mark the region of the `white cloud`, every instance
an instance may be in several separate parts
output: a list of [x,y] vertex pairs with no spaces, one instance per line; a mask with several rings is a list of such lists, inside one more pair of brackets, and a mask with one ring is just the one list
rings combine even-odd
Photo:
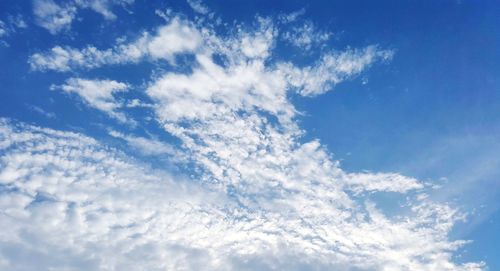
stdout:
[[287,14],[283,14],[279,16],[279,20],[283,23],[290,23],[295,21],[300,17],[305,14],[306,10],[305,8],[301,8],[301,9],[295,11]]
[[206,15],[207,14],[210,12],[209,8],[200,0],[187,0],[187,2],[189,5],[195,12]]
[[129,101],[128,101],[125,106],[131,108],[143,107],[144,108],[149,108],[153,107],[153,105],[148,103],[146,103],[138,99],[133,99]]
[[92,80],[77,78],[70,78],[62,86],[52,86],[51,89],[56,90],[61,90],[68,93],[75,93],[81,98],[90,106],[105,112],[123,122],[127,122],[125,115],[116,111],[122,105],[115,99],[114,94],[118,92],[123,92],[128,90],[129,86],[124,83],[111,80]]
[[371,191],[386,191],[403,193],[411,190],[424,188],[423,184],[414,178],[406,177],[396,173],[352,173],[346,175],[346,181],[349,186],[356,192]]
[[[29,60],[29,63],[32,69],[37,70],[46,70],[69,71],[71,66],[78,64],[78,65],[86,67],[94,67],[101,61],[99,60],[103,58],[108,54],[103,54],[99,52],[93,47],[86,48],[85,50],[81,51],[69,48],[65,48],[58,46],[52,48],[50,53],[44,54],[37,53],[31,56]],[[92,57],[88,56],[92,55]]]
[[76,17],[79,8],[88,8],[100,14],[105,18],[109,20],[115,19],[116,15],[111,10],[111,6],[116,5],[121,5],[132,4],[135,0],[73,0],[64,2],[64,4],[59,4],[51,0],[33,0],[33,12],[35,16],[37,24],[42,27],[47,29],[52,34],[56,34],[62,31],[67,30],[71,27],[71,24]]
[[[65,47],[55,46],[50,52],[33,54],[29,60],[32,70],[54,70],[64,72],[80,67],[91,68],[114,64],[135,63],[147,57],[154,60],[162,59],[175,63],[175,55],[184,53],[197,54],[199,59],[208,58],[204,63],[212,62],[211,58],[214,53],[225,55],[230,63],[245,66],[253,65],[256,69],[264,61],[253,61],[253,63],[241,63],[251,59],[259,58],[263,60],[269,57],[276,41],[276,30],[269,19],[260,19],[259,28],[252,32],[241,32],[233,38],[225,40],[213,35],[208,29],[196,29],[194,25],[175,17],[170,23],[159,28],[154,36],[144,32],[142,37],[130,43],[120,44],[110,49],[102,50],[89,46],[81,50]],[[299,93],[306,96],[316,95],[328,91],[334,85],[342,81],[347,77],[357,74],[374,62],[391,59],[393,52],[389,50],[380,50],[375,46],[369,46],[362,50],[349,50],[342,52],[333,52],[326,54],[314,65],[303,67],[297,67],[290,62],[278,63],[274,73],[265,71],[271,76],[277,76],[277,81],[281,79],[289,81],[290,85],[298,89]]]
[[0,235],[0,268],[7,270],[25,270],[33,267],[39,270],[117,270],[124,266],[129,270],[158,270],[182,264],[182,257],[195,250],[186,243],[184,248],[181,239],[203,236],[210,237],[211,233],[203,226],[209,222],[202,211],[211,212],[212,206],[221,200],[218,195],[178,178],[174,179],[166,173],[154,171],[125,157],[120,153],[97,144],[94,140],[78,134],[21,125],[12,126],[2,119],[0,129],[0,183],[2,190],[0,196],[1,214],[0,225],[5,229]]
[[[274,27],[267,21],[263,21],[258,29],[251,33],[242,32],[239,36],[226,40],[211,35],[212,44],[207,48],[196,51],[196,63],[191,74],[166,73],[153,83],[148,89],[148,94],[162,105],[160,117],[170,120],[196,120],[209,118],[213,115],[252,109],[253,107],[264,110],[276,115],[290,119],[294,114],[294,109],[287,99],[287,92],[292,89],[305,96],[314,96],[330,90],[333,86],[351,76],[359,73],[373,62],[390,59],[392,55],[392,51],[380,50],[375,46],[369,46],[362,50],[350,50],[343,52],[335,52],[324,55],[319,61],[310,66],[298,67],[289,62],[277,62],[266,66],[266,62],[271,56],[272,48],[276,38]],[[213,54],[223,55],[226,60],[225,67],[215,64]]]
[[369,46],[361,50],[348,50],[341,52],[335,52],[323,55],[321,59],[313,66],[300,69],[289,65],[285,65],[281,68],[288,73],[288,78],[293,86],[297,87],[300,94],[304,96],[313,96],[321,94],[330,90],[335,85],[354,75],[358,74],[375,62],[380,61],[386,61],[392,59],[393,51],[387,50],[380,50],[375,46]]
[[[35,267],[39,270],[116,270],[126,266],[128,270],[241,270],[258,268],[288,270],[318,269],[323,270],[434,270],[438,271],[481,270],[481,264],[451,264],[451,252],[463,243],[446,241],[446,234],[455,220],[462,218],[454,209],[426,201],[412,205],[414,216],[398,220],[391,220],[378,211],[372,203],[365,204],[365,211],[353,202],[350,207],[339,200],[335,180],[322,184],[321,189],[314,189],[317,184],[291,181],[303,187],[292,190],[277,187],[259,193],[282,191],[272,198],[245,195],[241,187],[236,187],[235,195],[225,195],[225,189],[215,184],[188,181],[180,177],[174,178],[167,173],[153,170],[138,162],[83,135],[12,123],[6,120],[0,120],[0,185],[1,225],[4,230],[0,234],[0,268],[8,270],[24,270]],[[303,155],[309,155],[318,144],[302,146]],[[298,171],[306,176],[315,176],[313,171],[304,172],[309,166]],[[259,201],[257,206],[249,207],[250,201]],[[302,164],[304,157],[297,157]]]
[[[292,90],[304,96],[315,96],[330,90],[333,86],[361,72],[375,62],[391,59],[392,51],[380,49],[376,46],[342,51],[331,50],[309,65],[299,66],[288,60],[276,60],[273,55],[278,31],[270,19],[259,18],[256,27],[238,26],[231,36],[220,36],[211,26],[201,26],[177,19],[159,29],[153,37],[146,32],[140,39],[105,50],[88,51],[65,48],[58,56],[41,54],[30,59],[33,69],[49,69],[50,59],[62,59],[52,68],[58,70],[135,62],[148,58],[174,61],[177,54],[192,53],[194,60],[188,72],[164,71],[149,83],[146,92],[150,99],[158,124],[182,142],[181,151],[194,185],[175,196],[170,195],[179,184],[175,182],[162,183],[164,176],[127,159],[83,136],[25,126],[17,128],[5,122],[1,127],[0,145],[5,149],[1,165],[0,180],[22,192],[7,206],[12,214],[30,212],[21,220],[5,220],[11,232],[0,237],[25,249],[32,240],[22,239],[20,232],[35,232],[34,237],[47,251],[64,251],[99,270],[116,270],[125,267],[146,270],[164,269],[171,270],[243,270],[247,269],[272,270],[388,270],[471,271],[482,270],[482,263],[456,264],[452,254],[465,242],[448,240],[448,234],[455,221],[463,219],[463,215],[446,204],[434,203],[421,194],[416,196],[408,195],[407,211],[393,217],[384,216],[383,207],[377,207],[370,195],[379,191],[417,194],[425,186],[417,180],[394,173],[346,173],[318,140],[304,142],[303,133],[296,122],[296,110],[288,98]],[[114,113],[118,106],[113,93],[127,88],[119,82],[70,79],[60,89],[77,93],[91,105],[104,111]],[[162,142],[113,131],[112,136],[124,139],[131,146],[150,154],[160,151],[171,152]],[[189,188],[199,192],[194,201]],[[33,200],[37,194],[50,200]],[[28,225],[44,224],[35,230]],[[53,263],[66,263],[58,258]]]
[[331,33],[328,32],[318,31],[315,26],[311,21],[306,21],[303,25],[298,27],[294,27],[289,31],[284,32],[282,37],[286,41],[290,43],[295,46],[304,50],[311,50],[313,47],[313,45],[322,44],[330,39]]
[[[147,47],[147,52],[153,59],[166,59],[172,62],[174,61],[174,55],[186,52],[193,52],[198,48],[201,42],[201,36],[197,30],[191,26],[177,19],[173,19],[170,24],[159,28],[155,36],[144,42]],[[127,46],[123,48],[131,48]]]
[[33,70],[53,70],[64,72],[80,67],[87,68],[96,68],[105,65],[135,63],[146,57],[154,60],[163,59],[175,63],[174,55],[178,54],[196,51],[201,42],[201,34],[193,27],[177,18],[175,18],[168,24],[158,28],[155,35],[151,35],[146,32],[138,39],[130,43],[121,43],[110,49],[100,50],[93,46],[88,46],[82,50],[66,47],[56,46],[46,53],[36,53],[31,56],[29,60],[29,64]]
[[171,160],[184,160],[186,159],[181,157],[184,155],[171,145],[159,140],[151,138],[140,137],[131,135],[126,135],[116,131],[112,130],[108,133],[114,137],[119,138],[127,142],[128,145],[138,151],[144,155],[165,156],[170,156]]
[[[305,96],[314,96],[329,90],[334,85],[360,72],[375,61],[391,59],[392,52],[370,46],[360,50],[328,53],[313,65],[301,68],[287,62],[266,62],[271,56],[275,37],[273,26],[263,22],[254,33],[242,32],[234,38],[225,40],[212,36],[213,46],[196,54],[196,62],[191,73],[185,74],[167,72],[151,84],[146,93],[155,101],[158,121],[168,132],[180,138],[189,158],[202,169],[204,181],[230,188],[240,205],[252,210],[262,210],[269,215],[283,212],[290,227],[280,224],[273,226],[273,231],[281,232],[291,244],[295,239],[305,254],[320,267],[323,262],[315,257],[324,258],[330,268],[336,264],[370,270],[400,270],[404,268],[411,270],[479,270],[481,265],[459,266],[451,262],[451,251],[457,249],[461,243],[447,242],[446,234],[456,218],[454,210],[444,205],[425,203],[413,210],[425,209],[426,215],[407,218],[406,223],[388,219],[374,207],[367,203],[367,212],[363,213],[351,193],[386,191],[403,193],[423,188],[422,184],[416,180],[393,173],[345,173],[327,153],[318,141],[299,143],[302,132],[294,122],[295,110],[287,97],[287,92],[293,89]],[[224,55],[224,65],[216,64],[211,54]],[[426,228],[432,216],[442,228]],[[294,223],[298,219],[312,228],[303,228]],[[316,242],[303,241],[304,235],[310,238]],[[312,233],[311,229],[320,230],[322,234]],[[298,234],[289,235],[288,229]],[[395,246],[403,249],[394,251]]]
[[167,22],[171,20],[173,13],[174,13],[172,9],[168,8],[164,10],[155,9],[155,14]]
[[136,0],[75,0],[75,3],[78,7],[83,8],[89,8],[102,15],[105,19],[112,20],[116,19],[116,15],[111,11],[111,6],[114,5],[119,5],[124,6],[132,4]]
[[77,9],[74,5],[60,6],[52,0],[33,0],[33,10],[36,20],[37,24],[42,27],[47,29],[51,34],[55,34],[63,30],[69,29],[70,26],[76,15]]

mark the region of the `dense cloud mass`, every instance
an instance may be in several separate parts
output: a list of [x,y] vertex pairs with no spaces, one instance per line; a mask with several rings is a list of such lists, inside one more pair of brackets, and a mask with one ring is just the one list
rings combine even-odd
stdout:
[[[78,78],[76,72],[63,83],[55,83],[52,89],[74,94],[81,98],[87,106],[103,112],[123,124],[141,125],[127,110],[136,106],[149,110],[156,124],[179,141],[177,145],[110,129],[110,136],[122,139],[142,154],[169,157],[175,164],[189,168],[184,175],[156,169],[139,160],[82,134],[42,128],[6,119],[0,121],[0,202],[1,206],[0,269],[11,270],[357,270],[471,271],[484,269],[482,263],[455,263],[452,253],[466,242],[448,240],[448,234],[455,222],[465,216],[450,206],[429,200],[424,192],[431,187],[415,179],[391,172],[345,172],[318,140],[306,141],[296,119],[298,112],[290,101],[290,95],[313,97],[331,90],[335,85],[356,75],[375,63],[390,61],[394,52],[372,45],[360,49],[328,50],[307,65],[294,63],[294,59],[275,58],[274,51],[279,41],[309,48],[326,40],[329,35],[315,32],[311,22],[306,23],[307,31],[284,32],[279,28],[297,18],[290,19],[257,18],[254,25],[236,25],[230,34],[220,34],[212,24],[174,16],[152,33],[145,32],[136,40],[127,43],[121,42],[103,50],[90,45],[80,48],[58,45],[48,51],[35,53],[28,60],[32,70],[70,73],[107,66],[119,69],[120,65],[162,61],[172,66],[188,65],[187,73],[164,69],[151,78],[143,90],[148,101],[119,99],[115,97],[118,92],[131,91],[131,85],[112,79]],[[407,198],[398,215],[388,216],[372,196],[377,193],[398,193]],[[74,1],[76,6],[97,9],[90,3],[130,3],[134,1]],[[197,13],[206,14],[210,10],[199,1],[189,1]],[[193,62],[182,62],[177,57],[185,54],[193,56]],[[55,34],[61,27],[48,28],[43,18],[39,18],[41,24]]]

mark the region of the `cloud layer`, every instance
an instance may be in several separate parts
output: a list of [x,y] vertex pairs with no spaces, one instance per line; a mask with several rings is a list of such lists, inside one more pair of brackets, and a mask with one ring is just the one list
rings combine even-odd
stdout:
[[[29,60],[32,70],[70,73],[99,68],[106,65],[119,69],[120,65],[162,61],[173,67],[187,66],[186,73],[170,69],[155,73],[145,87],[144,94],[149,100],[117,100],[114,94],[128,90],[130,86],[112,79],[81,78],[75,75],[52,88],[78,95],[85,103],[123,122],[132,119],[129,104],[146,104],[157,125],[181,142],[176,146],[157,140],[110,130],[110,134],[147,155],[172,157],[172,162],[186,169],[185,176],[152,169],[147,164],[81,134],[47,129],[6,120],[0,121],[0,196],[2,228],[9,229],[1,233],[0,267],[11,270],[95,270],[394,270],[464,271],[482,270],[483,263],[454,263],[453,253],[466,242],[448,240],[448,234],[456,220],[464,219],[464,215],[446,204],[433,202],[426,197],[426,185],[416,179],[395,173],[345,172],[318,140],[305,141],[296,120],[298,112],[290,101],[290,95],[313,97],[331,90],[334,86],[359,74],[375,63],[390,61],[394,52],[371,45],[359,49],[327,50],[316,59],[306,64],[276,57],[276,49],[281,41],[304,45],[305,40],[280,29],[284,25],[273,19],[257,17],[254,25],[237,25],[225,34],[219,33],[213,24],[196,22],[174,16],[164,25],[132,42],[115,44],[104,50],[88,45],[82,49],[59,45],[46,52],[34,53]],[[387,215],[372,195],[376,193],[397,193],[407,199],[396,216]],[[309,26],[310,37],[319,37],[314,28]],[[190,55],[193,61],[182,61],[180,56]],[[306,46],[315,46],[311,39]]]

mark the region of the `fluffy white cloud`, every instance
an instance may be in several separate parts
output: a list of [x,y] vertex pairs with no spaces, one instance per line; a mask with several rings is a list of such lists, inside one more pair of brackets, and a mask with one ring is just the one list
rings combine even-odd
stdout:
[[112,5],[124,5],[133,3],[135,0],[77,0],[67,1],[61,4],[56,3],[52,0],[33,0],[33,12],[35,16],[37,24],[42,27],[47,29],[52,34],[56,34],[61,31],[69,29],[78,12],[78,9],[83,8],[88,8],[100,14],[105,18],[110,20],[116,18],[116,15],[110,9]]
[[4,229],[0,235],[0,267],[5,270],[118,270],[126,266],[128,270],[172,270],[181,265],[197,265],[184,259],[199,250],[181,240],[186,238],[193,242],[202,236],[209,238],[212,233],[205,227],[216,221],[211,221],[221,215],[207,216],[214,211],[212,205],[225,206],[216,192],[211,192],[188,182],[179,177],[174,178],[167,173],[154,171],[116,151],[101,146],[93,139],[77,134],[21,125],[11,125],[7,120],[1,120],[0,131],[0,185],[1,225]]
[[115,98],[113,95],[118,92],[125,92],[130,87],[126,84],[112,80],[91,80],[79,78],[71,78],[67,80],[64,85],[58,86],[52,85],[51,90],[61,90],[68,93],[75,93],[80,97],[90,106],[107,113],[123,122],[127,121],[125,115],[116,111],[121,105]]
[[[273,230],[284,234],[289,246],[293,248],[297,242],[306,255],[318,266],[342,269],[358,268],[365,270],[479,270],[482,265],[474,264],[459,266],[451,262],[451,252],[459,247],[462,242],[448,242],[446,236],[454,220],[462,218],[454,210],[445,205],[411,202],[409,206],[414,206],[415,216],[399,220],[390,220],[368,202],[360,205],[352,193],[359,195],[363,192],[387,191],[403,193],[424,187],[417,180],[392,173],[345,173],[317,141],[300,143],[301,131],[294,122],[295,110],[287,97],[288,91],[294,90],[305,96],[317,95],[329,90],[334,85],[358,73],[375,61],[391,59],[393,53],[370,46],[364,49],[328,53],[311,66],[298,67],[289,62],[270,61],[276,30],[264,20],[254,32],[241,32],[230,40],[211,35],[209,48],[196,53],[196,64],[188,75],[168,71],[149,86],[147,93],[156,103],[155,109],[158,120],[166,131],[180,138],[192,161],[200,167],[203,180],[225,188],[246,209],[263,211],[273,218],[278,213],[286,214],[287,223],[273,226]],[[224,64],[216,64],[214,54],[223,55]],[[427,223],[437,223],[432,228]],[[277,264],[275,259],[268,264]],[[301,227],[302,223],[311,227]]]
[[146,32],[138,39],[130,43],[121,43],[110,49],[101,50],[93,46],[88,46],[80,50],[68,47],[56,46],[46,53],[36,53],[31,56],[29,60],[29,64],[33,70],[54,70],[62,72],[70,71],[71,69],[80,67],[87,68],[96,68],[105,65],[135,63],[146,57],[154,60],[163,59],[174,63],[176,54],[186,53],[196,51],[201,43],[201,34],[192,26],[175,17],[170,23],[157,29],[156,34],[152,35]]
[[[148,50],[142,54],[149,54],[154,59],[166,59],[172,61],[175,54],[186,53],[190,53],[196,50],[200,45],[201,41],[201,35],[194,27],[176,18],[174,18],[169,24],[159,28],[155,36],[145,40],[141,40],[138,44],[134,44],[122,47],[125,52],[127,52],[131,47],[144,45]],[[130,56],[130,53],[125,53]]]
[[[44,264],[49,269],[64,268],[110,270],[179,270],[351,270],[468,271],[483,270],[480,263],[455,264],[452,255],[465,242],[448,240],[448,233],[455,222],[464,216],[448,205],[431,202],[422,192],[425,186],[417,180],[394,173],[346,173],[317,139],[304,143],[301,130],[296,122],[297,113],[289,98],[291,91],[306,96],[315,96],[330,90],[335,85],[361,72],[375,62],[391,59],[393,52],[373,46],[343,51],[331,50],[309,65],[299,66],[291,60],[276,60],[273,55],[280,32],[270,19],[258,18],[258,23],[251,27],[237,26],[231,35],[218,35],[214,28],[174,18],[170,23],[159,28],[155,35],[145,34],[134,42],[116,45],[109,50],[63,48],[31,57],[30,62],[34,69],[68,70],[78,67],[94,68],[106,64],[132,63],[147,59],[175,61],[176,55],[189,53],[195,57],[187,72],[165,71],[153,77],[146,89],[158,124],[181,141],[181,149],[173,151],[162,142],[119,132],[110,133],[147,154],[158,155],[162,152],[181,157],[178,162],[188,166],[189,181],[176,181],[84,136],[23,125],[15,126],[4,120],[0,128],[0,145],[3,149],[0,165],[0,181],[11,190],[6,208],[15,217],[1,220],[10,231],[0,236],[9,249],[17,249],[27,257],[64,254],[66,260],[51,257]],[[70,79],[60,89],[76,93],[90,105],[107,112],[115,113],[118,106],[113,94],[128,87],[117,82]],[[377,192],[408,193],[405,215],[387,216],[370,195]],[[0,262],[11,269],[27,268],[4,252]],[[42,244],[37,247],[29,246],[35,242]]]
[[46,70],[69,71],[71,67],[76,65],[91,68],[99,66],[103,62],[112,57],[112,53],[109,51],[100,51],[93,47],[88,47],[81,51],[70,48],[64,48],[60,46],[56,46],[47,54],[36,53],[30,57],[29,62],[32,69],[37,70]]
[[[359,205],[345,197],[337,188],[336,180],[321,184],[295,181],[290,175],[291,182],[301,187],[275,187],[249,195],[240,185],[230,191],[210,182],[193,182],[181,177],[174,178],[167,173],[151,169],[117,151],[101,145],[93,139],[77,134],[12,123],[6,120],[0,120],[0,204],[2,208],[0,223],[4,230],[0,235],[0,267],[9,270],[119,270],[125,267],[129,270],[236,270],[272,269],[303,270],[428,270],[481,270],[481,264],[454,265],[451,261],[451,252],[464,243],[446,241],[446,235],[455,220],[462,218],[452,208],[427,201],[412,204],[413,216],[390,220],[369,203]],[[303,163],[305,157],[315,152],[316,144],[303,146],[296,158],[301,178],[315,178],[318,169]],[[310,160],[318,160],[316,153]]]
[[[383,61],[391,59],[393,52],[389,50],[380,50],[375,46],[369,46],[361,50],[350,50],[342,52],[333,52],[323,55],[321,59],[313,65],[304,67],[298,67],[289,62],[276,62],[272,71],[262,65],[270,55],[277,37],[275,28],[269,19],[260,19],[259,27],[251,32],[240,31],[237,36],[227,39],[222,39],[206,28],[198,29],[191,23],[175,18],[169,23],[157,29],[156,34],[152,35],[146,32],[137,40],[131,43],[115,45],[112,49],[100,50],[90,45],[82,50],[66,47],[57,46],[45,53],[36,53],[30,57],[29,62],[33,70],[45,70],[68,71],[77,67],[94,68],[109,64],[135,63],[147,57],[154,60],[161,59],[174,63],[176,55],[186,53],[195,54],[202,70],[213,69],[204,75],[210,78],[209,72],[216,72],[218,66],[214,64],[212,59],[214,54],[224,55],[228,63],[235,72],[247,72],[244,78],[254,75],[255,80],[263,79],[265,84],[269,79],[256,77],[261,76],[274,76],[277,84],[281,84],[277,91],[283,94],[288,87],[295,87],[303,96],[310,96],[320,94],[329,90],[333,86],[348,77],[359,73],[376,61]],[[242,74],[236,74],[231,75],[237,80]],[[267,90],[262,90],[266,95],[270,95]],[[236,89],[240,87],[242,83],[237,83]],[[210,83],[205,81],[199,84]],[[260,92],[260,87],[255,89]],[[242,87],[248,89],[247,85]]]
[[77,9],[74,5],[61,6],[56,3],[52,0],[33,0],[33,10],[36,20],[37,24],[42,27],[47,29],[51,34],[55,34],[62,30],[68,29],[75,16],[76,16]]

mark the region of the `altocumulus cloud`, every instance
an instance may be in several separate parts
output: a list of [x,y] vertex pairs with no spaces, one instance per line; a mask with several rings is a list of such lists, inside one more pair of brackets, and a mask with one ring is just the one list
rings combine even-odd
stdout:
[[56,34],[62,31],[69,30],[73,21],[76,19],[79,9],[90,9],[102,15],[105,19],[110,20],[116,19],[116,15],[111,10],[111,6],[118,5],[124,6],[132,4],[135,0],[73,0],[58,2],[51,0],[33,0],[33,12],[37,25],[46,29],[52,34]]
[[[0,184],[1,225],[0,268],[7,270],[216,270],[454,270],[483,270],[484,263],[455,263],[452,254],[466,242],[449,240],[448,234],[456,221],[465,216],[450,206],[429,200],[426,196],[427,185],[413,178],[394,173],[345,172],[318,140],[304,142],[303,133],[296,121],[298,112],[288,98],[293,94],[311,97],[330,91],[335,85],[356,75],[375,63],[390,61],[394,53],[374,45],[341,51],[330,49],[306,65],[294,63],[294,59],[274,59],[275,49],[280,41],[291,42],[293,35],[281,36],[283,21],[258,17],[253,25],[237,24],[223,35],[208,21],[191,21],[181,16],[175,16],[152,32],[144,32],[137,40],[101,48],[89,45],[77,49],[60,44],[47,51],[33,54],[28,61],[34,71],[54,71],[74,74],[63,83],[55,83],[54,89],[76,94],[88,105],[120,121],[131,118],[127,104],[146,104],[157,125],[180,141],[179,146],[111,130],[111,134],[147,154],[175,156],[172,162],[191,167],[184,176],[154,169],[141,161],[82,134],[43,128],[4,119],[0,121]],[[77,78],[79,72],[106,66],[117,68],[146,61],[189,66],[188,72],[166,71],[154,75],[143,88],[148,100],[117,101],[113,95],[130,89],[129,85],[110,79]],[[385,192],[398,193],[407,197],[403,215],[388,216],[370,195]],[[310,26],[306,46],[318,46],[325,39]],[[194,60],[185,64],[176,57],[187,54]]]

